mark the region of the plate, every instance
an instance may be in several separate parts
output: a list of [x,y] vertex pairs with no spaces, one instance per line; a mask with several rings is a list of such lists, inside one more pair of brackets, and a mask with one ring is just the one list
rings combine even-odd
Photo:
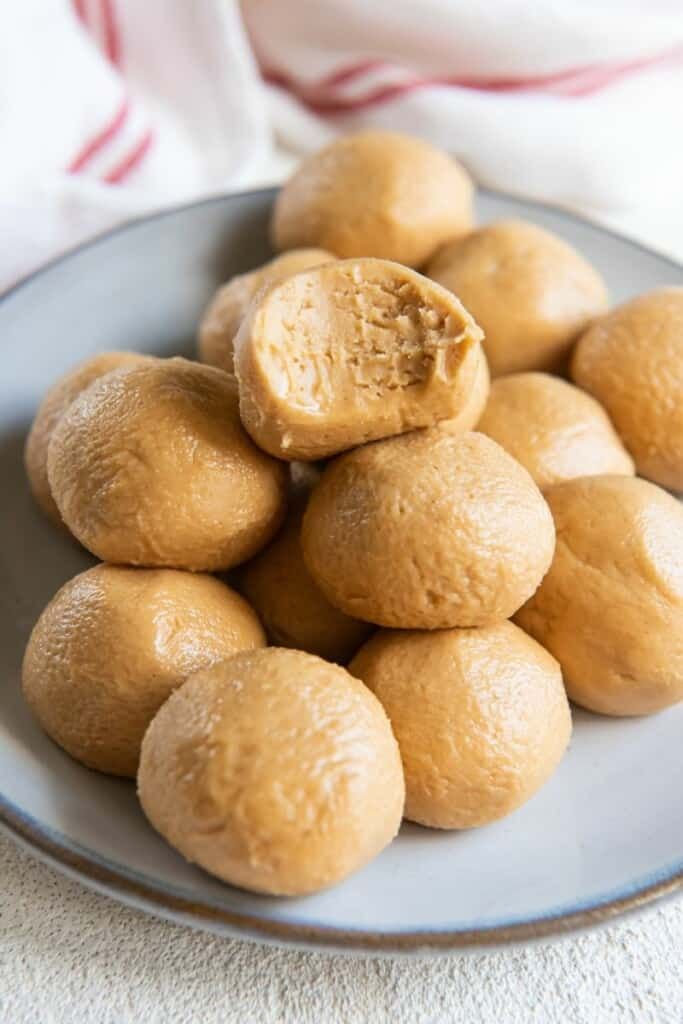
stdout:
[[[535,798],[510,817],[483,829],[446,834],[405,824],[398,839],[369,866],[332,890],[304,899],[275,899],[248,894],[223,884],[186,863],[149,828],[138,806],[133,784],[83,769],[46,738],[27,711],[20,693],[20,660],[32,625],[59,585],[94,561],[73,542],[54,531],[33,505],[23,473],[22,448],[29,421],[45,389],[72,364],[101,350],[123,348],[167,355],[193,352],[193,334],[202,307],[219,281],[255,266],[268,256],[267,225],[272,190],[207,200],[132,222],[61,258],[16,287],[0,301],[0,336],[4,358],[0,391],[0,819],[13,835],[58,867],[116,898],[177,920],[231,934],[310,947],[393,952],[477,948],[540,938],[602,921],[672,892],[683,883],[682,754],[683,706],[644,720],[612,720],[576,711],[572,744],[557,773]],[[480,220],[520,215],[555,231],[580,249],[605,275],[615,301],[664,283],[683,284],[683,269],[658,255],[561,212],[485,192],[479,196]]]

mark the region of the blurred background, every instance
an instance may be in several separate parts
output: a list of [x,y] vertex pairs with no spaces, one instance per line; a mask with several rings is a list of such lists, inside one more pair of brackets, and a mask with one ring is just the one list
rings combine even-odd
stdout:
[[417,133],[458,156],[480,185],[571,208],[683,260],[683,3],[679,0],[380,0],[66,0],[23,0],[0,7],[0,232],[0,290],[65,248],[134,215],[212,194],[263,186],[283,180],[300,157],[340,133],[371,126]]

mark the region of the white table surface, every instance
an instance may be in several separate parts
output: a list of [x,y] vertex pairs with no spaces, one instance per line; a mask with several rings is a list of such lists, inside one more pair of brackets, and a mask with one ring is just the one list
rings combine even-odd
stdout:
[[[487,954],[414,960],[360,959],[291,951],[212,936],[146,916],[89,891],[28,856],[11,841],[0,834],[0,1024],[271,1024],[356,1024],[446,1024],[681,1024],[683,1020],[683,899],[672,901],[600,930],[548,944]],[[613,226],[678,259],[683,259],[683,226],[679,217],[639,218],[612,219]]]

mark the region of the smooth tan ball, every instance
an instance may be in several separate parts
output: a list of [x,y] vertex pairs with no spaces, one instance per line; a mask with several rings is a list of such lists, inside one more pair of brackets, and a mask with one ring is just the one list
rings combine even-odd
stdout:
[[665,491],[638,478],[605,476],[580,479],[559,484],[545,492],[557,528],[557,545],[553,563],[538,591],[515,617],[520,626],[541,642],[560,661],[569,698],[586,708],[611,715],[641,715],[657,711],[683,699],[683,506]]
[[76,397],[96,379],[115,369],[144,365],[153,357],[122,351],[101,353],[77,365],[57,381],[45,395],[37,411],[27,438],[24,455],[29,485],[38,504],[47,517],[60,526],[64,526],[61,516],[52,495],[48,479],[47,466],[48,447],[54,429],[59,419]]
[[305,492],[294,498],[284,527],[272,542],[243,568],[240,577],[240,589],[260,617],[272,642],[278,645],[306,651],[334,662],[345,664],[369,634],[371,627],[366,623],[347,616],[329,602],[306,568],[301,548],[301,524],[309,494]]
[[248,558],[267,543],[280,524],[285,508],[286,469],[255,447],[240,424],[236,383],[221,370],[177,358],[113,374],[94,383],[73,402],[53,432],[48,458],[49,479],[60,513],[76,537],[97,556],[110,562],[204,570],[226,569]]
[[264,292],[251,306],[235,341],[235,368],[239,382],[241,415],[246,428],[261,448],[283,459],[310,461],[322,459],[371,440],[400,433],[457,416],[466,405],[475,380],[481,331],[453,294],[407,267],[375,258],[331,262],[296,275]]
[[233,372],[233,343],[249,304],[261,287],[276,281],[282,280],[300,271],[334,259],[332,254],[321,249],[295,249],[280,255],[254,271],[236,276],[220,287],[205,310],[199,327],[198,338],[198,357],[201,362],[213,365],[228,372]]
[[405,817],[426,826],[445,829],[461,829],[484,825],[511,813],[529,799],[552,775],[567,748],[571,732],[571,716],[559,666],[552,656],[512,623],[504,622],[478,629],[455,629],[424,632],[380,630],[359,652],[348,669],[376,694],[389,717],[399,745],[406,781]]
[[457,436],[435,428],[367,445],[337,459],[327,467],[308,504],[303,523],[302,544],[306,565],[330,601],[348,614],[387,627],[421,629],[485,625],[508,617],[533,594],[550,564],[555,543],[551,513],[528,473],[493,441],[476,432]]
[[441,429],[455,434],[459,434],[476,429],[484,410],[489,396],[491,382],[487,359],[480,345],[471,350],[466,358],[476,360],[477,368],[470,392],[466,399],[462,409],[456,416],[446,420],[442,420],[438,425]]
[[497,442],[526,468],[542,490],[555,483],[578,477],[604,474],[635,475],[633,461],[622,444],[602,406],[589,395],[564,380],[540,372],[528,372],[500,378],[493,382],[486,407],[479,421],[479,430]]
[[649,292],[618,307],[591,327],[578,342],[572,359],[571,372],[574,380],[598,399],[606,408],[628,450],[634,458],[638,473],[670,489],[683,491],[683,287],[670,287]]
[[531,223],[509,219],[490,224],[443,248],[426,268],[428,275],[454,292],[481,326],[485,335],[485,349],[492,377],[527,370],[557,371],[563,367],[575,338],[608,306],[605,285],[597,271],[575,250],[560,238]]
[[404,781],[398,748],[382,706],[366,687],[343,669],[306,653],[276,648],[236,655],[228,661],[195,675],[169,699],[152,723],[144,739],[138,778],[139,797],[150,823],[187,858],[223,880],[246,889],[281,895],[307,894],[338,882],[376,856],[396,835],[404,806]]
[[264,646],[265,636],[256,615],[239,595],[213,577],[167,569],[148,570],[100,564],[67,582],[46,607],[33,630],[25,654],[23,669],[23,694],[47,734],[76,759],[92,769],[121,776],[135,776],[143,734],[155,714],[171,692],[196,670],[227,658],[241,650]]
[[279,193],[274,208],[271,232],[275,248],[287,249],[297,246],[319,246],[342,258],[374,256],[415,267],[422,265],[444,242],[462,235],[471,228],[473,221],[473,188],[470,178],[456,161],[440,150],[417,138],[392,132],[375,131],[343,136],[306,159]]

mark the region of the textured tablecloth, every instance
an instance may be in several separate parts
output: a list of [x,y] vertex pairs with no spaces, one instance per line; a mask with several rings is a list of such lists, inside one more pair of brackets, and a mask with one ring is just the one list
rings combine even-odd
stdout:
[[683,899],[653,909],[602,930],[548,944],[493,953],[410,960],[344,957],[291,951],[223,938],[176,926],[121,906],[58,875],[0,835],[0,1021],[4,1024],[284,1024],[384,1024],[461,1024],[679,1024],[683,1019]]

